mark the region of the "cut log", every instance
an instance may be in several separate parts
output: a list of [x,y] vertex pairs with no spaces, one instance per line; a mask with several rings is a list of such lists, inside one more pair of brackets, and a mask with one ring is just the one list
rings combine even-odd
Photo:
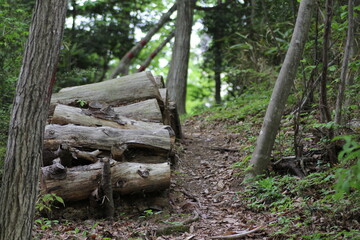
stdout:
[[160,105],[162,106],[162,101],[159,93],[158,88],[152,75],[150,72],[141,72],[138,73],[97,83],[90,84],[62,89],[62,90],[52,95],[51,102],[52,106],[57,103],[68,105],[76,105],[77,101],[84,101],[88,103],[96,101],[106,103],[112,106],[116,106],[123,104],[130,103],[153,98],[157,99]]
[[60,125],[52,124],[45,127],[45,139],[44,143],[45,149],[56,150],[62,144],[66,144],[72,147],[79,147],[98,150],[105,150],[110,151],[112,146],[118,144],[126,144],[129,146],[138,146],[141,148],[145,148],[157,151],[168,152],[172,149],[169,131],[165,128],[160,128],[152,130],[147,130],[141,129],[137,130],[129,129],[117,129],[109,127],[90,127],[71,125]]
[[[169,187],[170,183],[170,166],[168,163],[152,164],[128,163],[119,163],[111,159],[110,166],[113,191],[119,192],[121,194],[127,194],[160,191]],[[66,201],[74,201],[87,199],[95,189],[99,188],[99,183],[102,175],[103,163],[99,161],[97,163],[85,166],[71,168],[67,169],[66,176],[61,179],[49,179],[49,176],[54,176],[54,174],[47,174],[45,179],[44,172],[44,168],[42,168],[41,191],[43,193],[54,193],[61,197]]]
[[163,123],[163,119],[161,110],[156,99],[151,99],[144,101],[124,106],[118,107],[116,107],[113,109],[115,113],[119,114],[121,116],[128,117],[128,118],[140,121],[150,122],[154,122]]
[[160,123],[147,122],[139,121],[120,116],[114,110],[110,111],[111,113],[106,112],[102,112],[101,115],[88,109],[83,109],[60,104],[55,107],[55,110],[50,122],[53,124],[61,124],[59,125],[72,124],[94,127],[105,126],[114,128],[127,129],[157,129],[161,127]]

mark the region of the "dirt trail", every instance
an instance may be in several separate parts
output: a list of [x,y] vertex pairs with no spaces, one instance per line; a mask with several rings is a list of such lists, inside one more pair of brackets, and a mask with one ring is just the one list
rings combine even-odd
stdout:
[[[172,186],[173,196],[180,191],[183,195],[183,199],[179,196],[174,203],[174,210],[189,212],[197,212],[193,215],[199,214],[200,218],[191,225],[189,233],[182,234],[179,236],[171,236],[158,239],[210,239],[211,236],[229,234],[234,231],[240,231],[257,227],[261,225],[265,225],[263,216],[258,216],[252,212],[247,210],[245,206],[241,203],[237,196],[239,189],[239,181],[236,177],[236,169],[230,168],[230,166],[241,158],[242,154],[239,150],[241,138],[241,134],[230,134],[222,128],[222,124],[216,125],[207,125],[199,118],[194,117],[184,123],[183,155],[180,157],[177,168],[174,172],[174,182]],[[262,230],[252,234],[252,239],[264,239],[264,233]],[[179,201],[180,198],[183,202]]]

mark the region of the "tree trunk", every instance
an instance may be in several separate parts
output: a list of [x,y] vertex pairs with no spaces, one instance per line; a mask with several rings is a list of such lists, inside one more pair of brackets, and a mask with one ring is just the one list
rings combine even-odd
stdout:
[[[170,167],[169,163],[150,164],[132,163],[127,162],[121,163],[111,160],[110,163],[110,167],[112,187],[113,191],[123,194],[129,194],[156,191],[160,191],[170,186]],[[103,165],[100,161],[90,165],[68,168],[65,174],[63,174],[61,178],[56,178],[56,173],[49,178],[48,168],[51,166],[42,168],[41,181],[41,191],[43,194],[48,193],[54,193],[61,197],[66,201],[74,201],[88,199],[91,193],[99,187],[99,181],[101,177],[103,169]]]
[[[326,0],[326,13],[324,35],[323,45],[322,60],[322,64],[323,66],[321,75],[320,92],[320,100],[319,105],[321,122],[326,123],[331,122],[331,115],[327,99],[327,84],[328,62],[328,56],[329,52],[330,44],[331,24],[333,15],[333,0]],[[333,141],[326,145],[329,162],[333,164],[337,162],[336,151]],[[325,136],[329,140],[333,139],[334,135],[334,128],[325,128]]]
[[331,121],[331,117],[328,104],[327,101],[327,82],[328,60],[328,55],[329,45],[331,30],[331,25],[333,13],[333,4],[332,0],[326,0],[326,13],[327,11],[325,22],[324,36],[323,49],[322,63],[323,65],[321,77],[320,92],[320,101],[319,106],[321,115],[321,122],[326,123]]
[[26,45],[22,66],[18,80],[9,129],[8,143],[3,176],[0,200],[0,240],[6,240],[31,239],[36,197],[38,193],[37,189],[42,156],[42,147],[43,137],[48,111],[50,97],[55,79],[56,67],[63,34],[67,5],[67,1],[49,0],[45,1],[36,1],[35,10],[30,28],[28,41]]
[[216,30],[214,34],[214,40],[213,38],[214,44],[214,58],[215,64],[214,68],[215,88],[215,100],[216,104],[221,104],[221,81],[222,63],[222,52],[221,54],[222,48],[221,50],[222,45],[221,41],[222,35],[219,31],[221,30]]
[[153,51],[150,55],[141,65],[137,71],[140,72],[144,71],[150,64],[153,59],[154,58],[155,58],[158,53],[164,48],[166,44],[170,42],[173,37],[174,37],[175,33],[173,30],[160,45]]
[[354,1],[353,0],[349,0],[348,5],[348,28],[347,37],[344,56],[341,72],[339,87],[338,93],[336,101],[335,118],[335,123],[337,124],[341,124],[342,118],[342,107],[344,99],[344,95],[347,79],[348,78],[350,73],[349,72],[348,67],[351,53],[353,52],[353,48],[354,44],[353,42],[354,34],[354,13],[353,9],[354,5]]
[[88,103],[93,102],[99,102],[106,103],[112,106],[116,106],[123,104],[154,98],[158,100],[161,105],[161,98],[156,84],[154,78],[150,72],[141,72],[138,73],[118,78],[101,82],[79,86],[66,88],[60,90],[59,93],[54,94],[51,100],[52,105],[58,103],[68,105],[77,105],[77,101],[84,101]]
[[315,4],[315,1],[311,0],[302,0],[300,3],[298,14],[291,42],[277,80],[271,97],[260,133],[258,137],[256,147],[251,159],[250,163],[253,167],[250,173],[254,176],[261,174],[263,174],[270,164],[270,157],[280,123],[284,110],[286,102],[293,84],[305,44],[310,26],[311,20],[311,14]]
[[181,114],[187,113],[185,108],[186,100],[187,76],[188,70],[188,66],[190,51],[190,41],[192,25],[193,15],[192,0],[177,0],[178,12],[176,22],[175,37],[175,41],[173,49],[171,61],[166,83],[169,93],[170,100],[176,102],[178,111]]
[[123,75],[127,74],[128,72],[128,68],[132,59],[141,51],[146,44],[151,39],[154,34],[156,34],[163,25],[170,20],[170,17],[172,13],[176,10],[177,6],[175,3],[169,10],[169,11],[162,16],[159,21],[154,27],[150,29],[146,36],[138,43],[121,59],[119,64],[112,73],[111,72],[110,78],[115,78],[118,74]]

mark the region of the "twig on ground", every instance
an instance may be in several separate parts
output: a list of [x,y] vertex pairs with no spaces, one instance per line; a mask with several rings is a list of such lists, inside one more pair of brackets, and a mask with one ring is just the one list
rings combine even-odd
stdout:
[[222,235],[211,237],[211,239],[238,239],[248,235],[249,234],[250,234],[262,229],[263,227],[264,226],[260,226],[251,230],[247,230],[241,231],[235,234],[227,235]]
[[218,147],[206,147],[206,148],[214,151],[227,152],[240,152],[240,150],[238,149],[233,149]]

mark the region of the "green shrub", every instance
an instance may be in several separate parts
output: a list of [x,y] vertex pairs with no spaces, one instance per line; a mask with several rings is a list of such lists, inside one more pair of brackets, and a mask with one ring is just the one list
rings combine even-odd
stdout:
[[360,188],[360,144],[356,140],[358,136],[345,135],[347,136],[340,136],[333,139],[336,140],[345,140],[342,151],[339,152],[338,158],[340,162],[340,168],[336,170],[336,175],[337,181],[335,185],[336,193],[336,198],[341,198],[344,194],[348,194],[352,191],[359,192]]

